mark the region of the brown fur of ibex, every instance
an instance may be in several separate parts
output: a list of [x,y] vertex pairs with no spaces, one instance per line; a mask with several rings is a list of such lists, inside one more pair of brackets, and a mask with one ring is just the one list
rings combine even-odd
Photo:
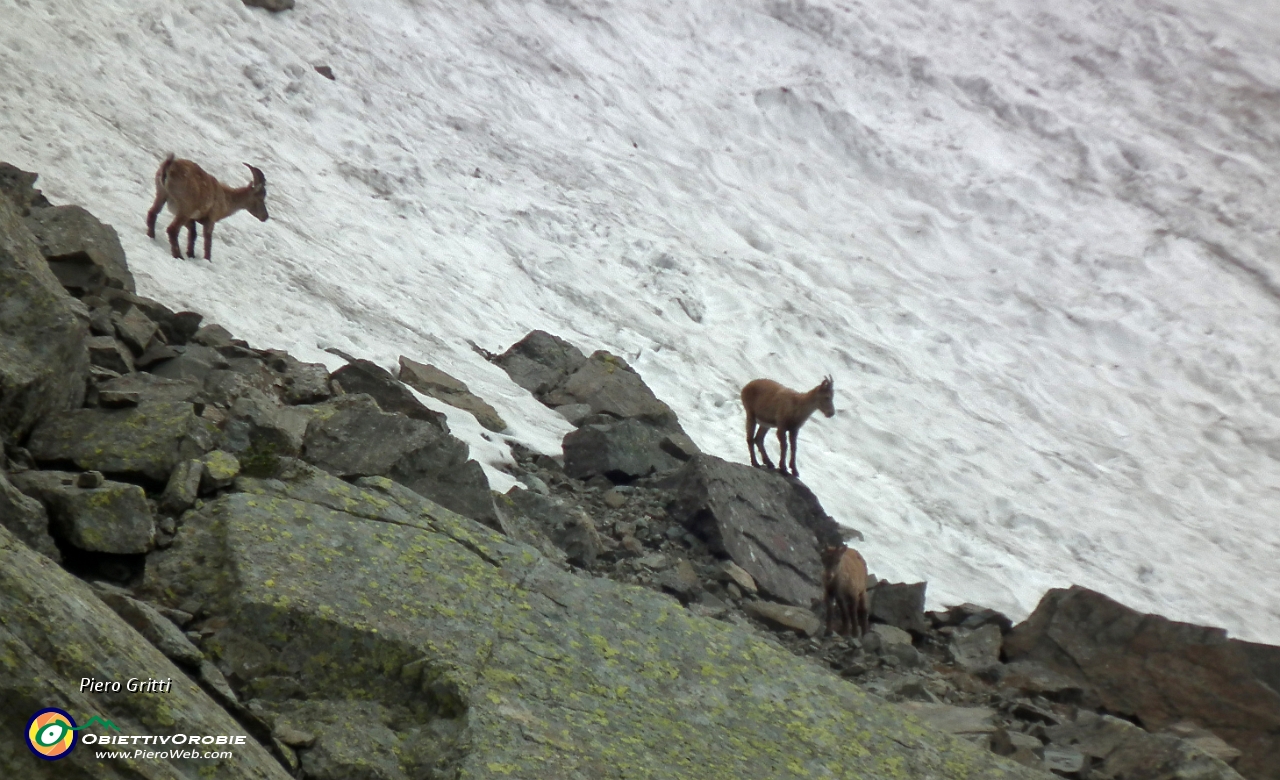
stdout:
[[791,390],[772,380],[757,379],[750,382],[741,390],[741,400],[746,412],[747,440],[752,466],[760,466],[755,455],[758,450],[766,468],[774,468],[763,443],[769,429],[776,428],[781,450],[778,467],[785,473],[787,469],[788,437],[790,442],[790,474],[799,477],[796,465],[796,442],[799,429],[815,411],[820,409],[827,418],[835,414],[833,401],[834,395],[833,379],[826,376],[818,386],[804,393]]
[[175,218],[167,229],[173,257],[182,258],[178,240],[182,226],[188,227],[188,257],[195,257],[196,223],[202,224],[204,232],[204,259],[210,260],[213,229],[215,223],[242,209],[264,222],[269,218],[265,202],[266,182],[262,171],[246,163],[254,179],[247,187],[235,188],[224,185],[194,162],[170,154],[161,164],[155,176],[156,194],[154,202],[147,215],[147,234],[149,238],[155,238],[155,224],[160,211],[167,203]]
[[823,599],[827,630],[840,635],[863,637],[869,630],[869,608],[867,592],[868,572],[866,562],[858,551],[846,546],[826,548],[821,555],[824,566],[823,585]]

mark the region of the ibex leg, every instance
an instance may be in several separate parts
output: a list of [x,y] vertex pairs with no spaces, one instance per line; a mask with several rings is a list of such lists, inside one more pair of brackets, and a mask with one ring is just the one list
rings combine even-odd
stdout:
[[181,258],[182,256],[179,244],[179,234],[185,223],[176,218],[166,230],[166,232],[170,240],[171,251],[174,258]]
[[166,195],[159,190],[146,218],[147,234],[148,238],[155,239],[155,224],[159,214],[167,200]]
[[765,445],[765,438],[769,430],[768,426],[760,426],[757,431],[754,440],[754,444],[759,450],[764,467],[769,469],[773,469],[774,465],[769,458],[767,452]]
[[211,250],[214,224],[213,220],[204,220],[202,223],[204,231],[204,260],[211,260]]

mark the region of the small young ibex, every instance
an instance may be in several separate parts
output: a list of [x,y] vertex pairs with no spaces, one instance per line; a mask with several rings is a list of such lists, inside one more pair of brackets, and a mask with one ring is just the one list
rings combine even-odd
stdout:
[[159,212],[167,203],[175,216],[167,231],[174,259],[182,257],[178,241],[180,230],[185,225],[188,229],[188,257],[195,257],[196,224],[201,223],[204,231],[204,260],[210,260],[213,228],[215,223],[242,209],[247,210],[261,221],[268,220],[265,177],[261,170],[246,163],[252,173],[253,181],[246,187],[234,188],[224,185],[194,162],[184,159],[177,159],[171,152],[161,164],[156,174],[156,197],[147,215],[147,234],[149,238],[155,238],[155,225]]
[[824,565],[823,586],[823,601],[828,631],[841,635],[863,637],[869,630],[869,609],[867,591],[868,572],[866,562],[858,551],[843,545],[838,547],[828,547],[820,554]]
[[781,451],[778,468],[785,473],[787,469],[788,436],[790,440],[790,474],[799,477],[796,465],[796,442],[798,431],[815,410],[821,409],[826,417],[832,417],[835,412],[833,401],[834,391],[833,380],[827,376],[818,386],[805,393],[793,391],[772,380],[757,379],[750,382],[741,390],[741,400],[746,412],[748,446],[752,465],[757,467],[756,450],[758,448],[766,468],[773,468],[764,445],[765,436],[771,428],[777,428]]

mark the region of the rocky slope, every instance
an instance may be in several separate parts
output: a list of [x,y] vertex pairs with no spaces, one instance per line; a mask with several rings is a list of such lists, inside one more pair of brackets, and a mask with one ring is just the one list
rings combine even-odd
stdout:
[[[1002,615],[969,604],[938,615],[922,612],[924,585],[880,583],[874,590],[875,631],[860,640],[826,637],[813,607],[820,588],[819,547],[841,541],[842,532],[800,482],[700,454],[673,413],[624,361],[604,351],[588,356],[550,334],[535,332],[492,361],[574,424],[561,460],[515,448],[521,488],[495,497],[462,441],[400,381],[473,413],[492,431],[506,427],[497,411],[437,368],[402,358],[399,376],[354,357],[336,373],[236,339],[224,329],[135,294],[115,232],[76,207],[51,207],[33,186],[35,176],[0,165],[0,596],[0,689],[9,703],[0,718],[13,735],[43,706],[109,719],[124,735],[237,734],[248,738],[226,758],[97,758],[88,743],[57,762],[42,762],[15,741],[0,746],[4,776],[402,778],[468,777],[952,777],[1210,778],[1275,778],[1277,650],[1135,614],[1086,590],[1050,594],[1036,615],[1015,630]],[[81,690],[82,678],[126,681],[130,676],[174,680],[167,694]]]

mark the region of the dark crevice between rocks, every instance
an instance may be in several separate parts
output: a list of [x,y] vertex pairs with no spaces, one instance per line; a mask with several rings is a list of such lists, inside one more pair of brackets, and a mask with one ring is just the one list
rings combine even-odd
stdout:
[[118,554],[81,550],[55,535],[54,542],[62,556],[62,565],[70,573],[86,581],[103,580],[126,587],[132,587],[141,583],[145,572],[147,554]]

